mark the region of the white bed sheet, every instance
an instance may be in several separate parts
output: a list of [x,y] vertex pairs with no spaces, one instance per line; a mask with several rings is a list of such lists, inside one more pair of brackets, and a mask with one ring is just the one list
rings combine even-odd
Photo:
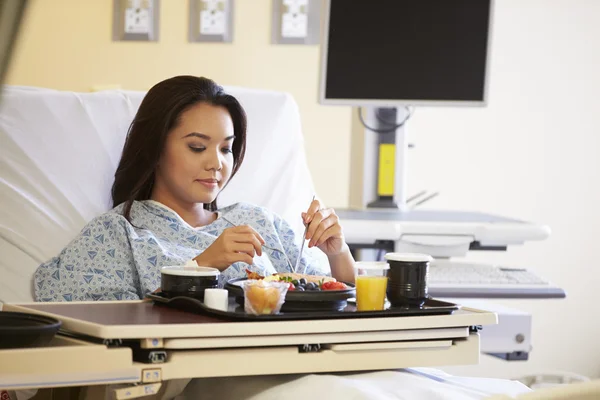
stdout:
[[382,371],[365,373],[296,375],[194,379],[176,400],[196,400],[201,393],[203,399],[238,400],[304,400],[318,397],[330,400],[472,400],[485,399],[493,395],[500,394],[514,396],[531,391],[528,387],[517,381],[484,378],[456,377],[435,369],[427,368],[417,368],[394,371]]

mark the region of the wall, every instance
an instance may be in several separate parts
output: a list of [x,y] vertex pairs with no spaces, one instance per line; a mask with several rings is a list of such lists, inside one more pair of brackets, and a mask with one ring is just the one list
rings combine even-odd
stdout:
[[595,252],[600,236],[600,120],[598,96],[600,92],[600,25],[596,22],[600,11],[600,2],[592,0],[496,0],[489,105],[480,109],[448,109],[418,108],[406,127],[416,148],[410,151],[409,192],[414,194],[422,189],[441,192],[441,196],[431,201],[429,207],[485,211],[550,225],[553,232],[549,240],[509,249],[506,253],[480,253],[471,255],[471,259],[502,262],[529,267],[567,290],[567,300],[537,301],[507,301],[502,304],[533,313],[533,351],[528,363],[508,363],[485,358],[478,368],[457,368],[452,371],[513,377],[536,371],[566,370],[600,378],[600,319],[594,305],[600,281],[600,263]]
[[346,107],[325,107],[317,105],[319,47],[314,45],[271,45],[271,0],[237,0],[234,16],[234,40],[232,44],[188,43],[188,0],[162,0],[160,11],[160,40],[156,42],[112,42],[113,0],[32,0],[20,42],[7,78],[7,83],[47,87],[65,90],[88,91],[95,85],[120,85],[123,89],[146,90],[161,80],[174,75],[187,74],[207,76],[222,84],[286,91],[294,96],[300,108],[308,153],[308,162],[314,176],[317,193],[332,206],[346,206],[349,177],[345,172],[349,163],[350,109]]
[[[441,196],[429,203],[433,207],[486,211],[547,224],[554,230],[550,240],[514,248],[505,253],[478,253],[469,258],[527,266],[567,289],[567,300],[503,302],[534,314],[534,348],[528,363],[506,363],[484,357],[479,367],[449,369],[470,374],[515,377],[535,371],[567,370],[590,376],[600,377],[600,324],[594,294],[600,284],[600,269],[593,250],[600,235],[600,156],[598,97],[600,88],[600,26],[596,21],[600,11],[600,2],[593,0],[496,0],[489,102],[488,107],[475,109],[418,108],[406,128],[416,148],[410,151],[409,193],[424,189],[441,191]],[[164,0],[161,9],[161,38],[159,43],[116,43],[111,41],[112,1],[38,0],[33,3],[22,40],[8,78],[10,83],[84,91],[97,84],[119,84],[128,89],[145,89],[166,76],[187,73],[209,76],[222,83],[288,91],[297,99],[302,115],[309,162],[318,192],[329,205],[347,206],[349,189],[351,109],[342,107],[326,107],[317,105],[318,48],[314,46],[270,46],[270,2],[266,0],[237,0],[234,44],[187,44],[187,0]]]

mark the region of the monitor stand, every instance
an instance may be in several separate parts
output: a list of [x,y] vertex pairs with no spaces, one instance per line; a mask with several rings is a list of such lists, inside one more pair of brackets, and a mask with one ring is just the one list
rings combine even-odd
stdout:
[[[406,180],[408,141],[404,126],[394,128],[407,118],[407,110],[403,108],[379,108],[369,107],[363,109],[363,120],[369,128],[365,127],[364,166],[364,172],[363,202],[367,208],[392,209],[403,211],[407,210]],[[367,181],[376,182],[376,184],[368,184]]]

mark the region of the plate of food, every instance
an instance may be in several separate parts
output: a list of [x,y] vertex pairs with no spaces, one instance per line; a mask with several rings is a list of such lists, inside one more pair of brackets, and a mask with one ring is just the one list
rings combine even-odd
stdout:
[[282,306],[282,312],[303,311],[343,310],[347,305],[347,299],[355,297],[355,288],[353,284],[338,281],[330,276],[321,276],[292,273],[280,273],[265,277],[251,271],[247,270],[247,276],[230,280],[224,286],[240,305],[244,305],[244,294],[243,287],[245,282],[249,280],[255,280],[267,282],[282,282],[288,284],[288,289],[285,296],[285,301]]

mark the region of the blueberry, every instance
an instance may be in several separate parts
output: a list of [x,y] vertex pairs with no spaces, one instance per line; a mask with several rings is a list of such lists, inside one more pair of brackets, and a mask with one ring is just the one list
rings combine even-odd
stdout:
[[304,287],[302,286],[297,286],[296,289],[296,291],[305,291]]
[[300,280],[299,278],[299,283],[305,285],[307,284],[307,280],[305,278],[301,278]]
[[306,289],[309,290],[315,290],[316,286],[317,287],[313,282],[310,282],[306,284]]

